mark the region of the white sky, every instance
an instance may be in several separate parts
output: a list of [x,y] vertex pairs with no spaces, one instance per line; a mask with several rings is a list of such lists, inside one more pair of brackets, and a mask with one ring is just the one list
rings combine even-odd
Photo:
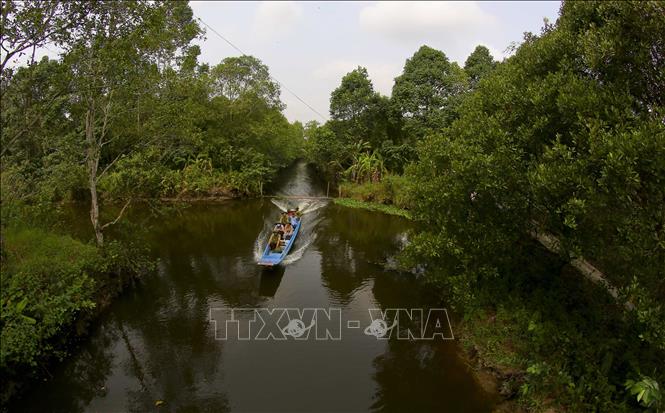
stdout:
[[[505,50],[512,42],[521,42],[524,31],[539,32],[545,17],[554,22],[558,15],[560,1],[542,2],[346,2],[245,2],[191,1],[193,13],[246,53],[255,56],[268,66],[272,75],[324,116],[328,116],[330,94],[339,84],[343,75],[360,65],[367,68],[376,90],[385,95],[390,96],[393,79],[401,73],[405,61],[423,44],[441,50],[452,60],[462,65],[468,56],[479,43],[487,46],[497,60],[505,57]],[[200,61],[215,65],[226,57],[240,54],[210,30],[206,30],[206,39],[196,41],[201,47]],[[321,120],[318,116],[283,88],[281,97],[287,106],[285,114],[290,121]],[[37,54],[56,57],[56,50],[44,50]]]
[[[339,85],[342,76],[359,65],[367,68],[376,90],[389,97],[394,78],[401,73],[405,60],[424,44],[443,51],[449,58],[462,64],[478,44],[486,45],[497,59],[505,57],[504,51],[513,42],[520,42],[525,31],[539,32],[545,17],[553,22],[557,19],[560,2],[293,2],[228,2],[192,1],[191,6],[196,15],[246,53],[261,59],[270,69],[272,75],[321,113],[328,117],[330,93]],[[211,31],[207,29],[206,40],[200,43],[202,51],[200,60],[215,65],[226,57],[240,54]],[[291,121],[320,120],[316,114],[283,89],[281,99],[288,105],[285,114]]]

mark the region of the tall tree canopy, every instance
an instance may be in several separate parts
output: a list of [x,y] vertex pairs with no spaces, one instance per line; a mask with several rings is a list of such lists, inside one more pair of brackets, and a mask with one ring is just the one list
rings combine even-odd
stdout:
[[464,69],[469,78],[470,87],[475,87],[479,80],[492,71],[496,66],[496,62],[490,53],[489,49],[486,46],[478,45],[465,62]]
[[268,68],[258,59],[252,56],[243,55],[245,56],[225,58],[219,65],[213,67],[211,74],[214,80],[217,94],[233,101],[243,96],[253,95],[270,107],[282,110],[284,106],[280,100],[280,87],[278,83],[271,78]]
[[348,73],[343,77],[340,85],[331,94],[330,102],[331,126],[341,140],[346,143],[361,141],[366,142],[378,147],[382,141],[386,139],[388,124],[388,116],[389,100],[375,91],[366,68],[360,67]]
[[456,62],[451,63],[443,52],[423,45],[411,58],[407,59],[402,74],[396,78],[392,91],[392,100],[397,112],[405,119],[405,124],[415,136],[422,137],[426,130],[436,129],[447,126],[455,117],[455,111],[459,103],[460,98],[468,86],[467,76]]
[[[576,380],[598,380],[598,385],[582,390],[586,398],[610,399],[611,389],[621,386],[626,377],[625,364],[650,365],[657,350],[665,351],[665,309],[663,305],[665,249],[665,131],[663,124],[662,64],[665,17],[662,2],[565,2],[557,26],[547,26],[541,36],[527,36],[524,43],[465,99],[451,127],[428,137],[419,148],[419,160],[411,169],[418,215],[425,219],[427,231],[411,246],[420,258],[432,266],[432,273],[468,299],[483,286],[495,286],[515,272],[514,264],[534,250],[529,235],[546,233],[558,240],[560,258],[567,262],[573,258],[589,258],[604,274],[606,280],[620,290],[620,300],[630,300],[625,316],[633,323],[625,339],[606,351],[614,358],[605,368],[608,374],[598,379],[594,367],[572,373]],[[558,337],[555,344],[578,352],[584,341],[567,341]],[[607,355],[599,351],[579,365],[599,366]],[[650,349],[638,354],[627,354],[621,349],[630,340],[633,350],[643,345]]]
[[0,67],[3,77],[8,64],[14,60],[28,54],[32,55],[31,60],[33,60],[35,51],[48,43],[63,44],[71,40],[71,33],[75,27],[85,16],[87,9],[85,3],[75,2],[32,0],[19,1],[13,0],[7,0],[2,2],[2,24],[0,28],[0,46],[3,52]]
[[332,92],[330,100],[330,114],[333,120],[342,121],[353,121],[359,119],[362,115],[367,113],[371,105],[375,98],[376,94],[366,68],[362,67],[358,67],[344,76],[339,87]]

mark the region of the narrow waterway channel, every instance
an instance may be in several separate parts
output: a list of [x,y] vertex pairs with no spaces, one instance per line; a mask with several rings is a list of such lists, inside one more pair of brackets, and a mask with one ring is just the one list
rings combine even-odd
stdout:
[[[234,201],[215,205],[195,205],[158,218],[151,226],[145,240],[159,261],[156,272],[129,289],[113,303],[68,360],[52,370],[53,379],[36,386],[15,406],[16,411],[61,412],[189,411],[194,412],[312,411],[491,412],[495,398],[482,390],[460,356],[458,344],[454,341],[381,339],[364,333],[372,320],[369,309],[408,308],[429,308],[436,305],[415,277],[390,270],[386,264],[397,254],[412,223],[401,218],[362,210],[349,209],[319,201],[292,202],[304,210],[302,231],[285,266],[269,271],[256,266],[256,255],[271,223],[276,219],[283,203],[262,199]],[[285,340],[241,340],[231,334],[223,341],[215,330],[215,309],[229,310],[262,308],[339,309],[341,316],[340,339],[317,340],[313,335],[300,341],[288,336]],[[319,184],[304,164],[298,164],[283,173],[273,193],[289,195],[324,195],[326,188]],[[348,324],[348,320],[358,321],[359,327]]]

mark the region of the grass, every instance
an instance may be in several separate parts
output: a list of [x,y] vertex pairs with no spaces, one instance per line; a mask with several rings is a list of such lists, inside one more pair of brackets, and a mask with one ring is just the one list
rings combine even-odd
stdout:
[[413,219],[409,211],[400,208],[393,205],[389,205],[346,198],[336,198],[332,200],[336,205],[341,205],[346,207],[362,209],[381,212],[386,214],[400,216],[409,219]]

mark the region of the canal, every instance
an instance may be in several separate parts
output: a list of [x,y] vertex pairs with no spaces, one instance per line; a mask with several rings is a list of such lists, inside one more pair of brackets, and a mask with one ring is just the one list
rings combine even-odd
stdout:
[[[385,411],[490,412],[496,399],[483,391],[463,360],[459,346],[455,340],[400,340],[398,332],[383,340],[366,332],[373,319],[369,310],[432,308],[446,306],[430,296],[424,284],[411,274],[395,271],[391,265],[406,241],[412,222],[401,218],[368,211],[346,208],[319,200],[289,201],[259,199],[230,201],[213,205],[193,205],[152,219],[143,238],[158,261],[156,271],[128,289],[109,307],[67,361],[51,369],[51,379],[34,387],[20,402],[17,411],[52,412],[135,412],[154,411],[201,412]],[[232,308],[243,314],[259,309],[325,309],[341,316],[339,335],[319,340],[314,332],[299,339],[291,337],[243,340],[231,331],[221,340],[218,317],[228,317]],[[302,232],[284,266],[270,271],[255,265],[270,227],[283,207],[298,206],[304,211]],[[284,195],[325,195],[325,188],[302,162],[285,171],[271,192]]]

